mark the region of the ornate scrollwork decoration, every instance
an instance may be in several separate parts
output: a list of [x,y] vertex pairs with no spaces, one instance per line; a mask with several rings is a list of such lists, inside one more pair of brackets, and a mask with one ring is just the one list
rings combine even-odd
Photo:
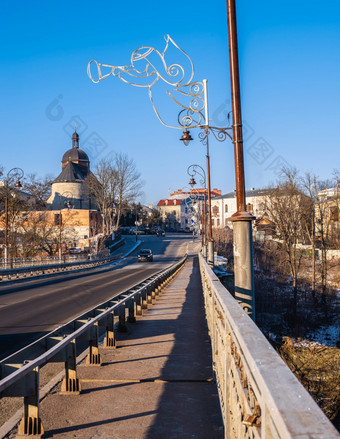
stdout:
[[[189,99],[189,104],[182,104],[169,89],[167,93],[175,103],[184,109],[198,114],[205,108],[203,83],[198,81],[193,82],[194,70],[194,66],[192,61],[188,55],[179,47],[169,35],[165,35],[165,49],[161,52],[152,47],[147,46],[143,46],[133,51],[131,57],[131,64],[126,66],[116,66],[99,62],[92,60],[88,63],[87,72],[88,76],[96,84],[110,76],[117,77],[123,82],[138,87],[143,87],[148,89],[149,98],[156,114],[161,123],[169,128],[182,129],[183,125],[179,126],[173,126],[168,124],[163,121],[154,104],[152,92],[153,86],[161,80],[172,87],[174,91],[186,100]],[[187,75],[183,66],[178,63],[167,64],[167,52],[169,48],[176,49],[185,56],[189,64],[189,75]],[[194,125],[190,124],[191,128],[200,126],[201,122],[201,121]],[[96,75],[93,75],[91,68],[94,64]],[[105,74],[103,70],[107,70]]]
[[205,120],[203,113],[200,111],[195,111],[191,109],[184,109],[178,113],[178,121],[179,125],[185,129],[197,127],[201,126]]
[[194,164],[195,165],[190,165],[187,170],[188,175],[189,175],[193,178],[198,175],[200,177],[199,181],[201,185],[203,185],[204,188],[206,188],[206,175],[204,170],[200,165]]
[[205,130],[200,131],[198,135],[199,138],[201,143],[204,145],[207,145],[208,139],[208,135],[209,137],[210,131],[207,129],[203,129]]
[[209,129],[212,133],[214,135],[215,139],[221,142],[225,141],[228,136],[231,140],[233,140],[233,138],[229,132],[226,130],[232,130],[232,127],[221,128],[215,127],[209,127]]
[[233,140],[233,139],[232,135],[227,131],[232,130],[232,127],[228,127],[222,128],[203,125],[200,127],[203,129],[199,134],[198,136],[202,144],[205,145],[207,144],[208,136],[209,136],[211,132],[217,141],[221,142],[225,141],[227,137]]
[[24,171],[20,168],[12,168],[7,174],[5,181],[6,186],[10,186],[14,183],[20,182],[24,175]]

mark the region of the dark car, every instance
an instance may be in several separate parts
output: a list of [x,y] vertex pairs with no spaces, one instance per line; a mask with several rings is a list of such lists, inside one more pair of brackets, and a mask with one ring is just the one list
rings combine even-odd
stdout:
[[142,249],[138,254],[137,258],[138,262],[142,262],[146,261],[147,262],[152,262],[153,260],[153,255],[151,250],[149,249]]
[[158,237],[165,236],[165,234],[164,230],[159,230],[158,229],[157,234]]

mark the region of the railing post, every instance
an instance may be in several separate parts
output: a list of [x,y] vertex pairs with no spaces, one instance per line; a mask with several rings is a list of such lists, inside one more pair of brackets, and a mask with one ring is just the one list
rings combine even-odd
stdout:
[[126,315],[125,308],[125,303],[121,305],[118,310],[118,318],[119,318],[117,330],[119,330],[117,331],[123,333],[127,332],[126,319],[125,313]]
[[61,394],[79,394],[81,390],[80,382],[77,376],[76,367],[76,341],[72,340],[65,348],[65,376],[62,383],[61,388]]
[[142,295],[142,309],[148,309],[148,303],[147,299],[148,293],[148,287],[145,287],[142,292],[141,297]]
[[136,302],[136,315],[139,316],[143,316],[142,302],[143,300],[142,293],[139,293],[135,300]]
[[104,345],[103,343],[104,348],[116,348],[116,340],[114,330],[114,313],[112,312],[107,316],[106,321],[106,335],[104,339]]
[[41,420],[39,416],[39,368],[37,367],[25,377],[25,381],[24,408],[24,412],[23,417],[19,425],[17,439],[25,438],[30,437],[35,438],[39,438],[43,435],[44,431]]
[[98,322],[96,322],[90,329],[89,351],[89,353],[87,357],[86,362],[87,365],[96,366],[100,366],[101,364],[101,357],[99,352],[98,333]]
[[147,304],[149,305],[153,304],[152,287],[153,286],[148,286],[147,289]]
[[156,294],[157,286],[156,282],[153,282],[151,288],[152,292],[151,290],[151,295],[152,301],[156,300]]
[[128,314],[127,321],[130,323],[134,323],[136,322],[135,311],[135,301],[134,299],[130,299],[128,303]]

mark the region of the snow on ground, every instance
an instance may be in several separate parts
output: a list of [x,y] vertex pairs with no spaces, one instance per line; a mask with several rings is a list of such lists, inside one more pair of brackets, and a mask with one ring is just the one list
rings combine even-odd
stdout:
[[331,326],[324,326],[319,328],[315,331],[312,332],[308,334],[308,339],[323,345],[332,346],[337,346],[337,343],[339,343],[340,337],[340,327],[337,325],[333,325]]

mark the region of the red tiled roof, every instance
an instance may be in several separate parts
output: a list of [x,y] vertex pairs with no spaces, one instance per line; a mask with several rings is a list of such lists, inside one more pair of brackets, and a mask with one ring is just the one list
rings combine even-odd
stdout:
[[[158,202],[157,206],[176,206],[180,205],[183,200],[184,199],[163,199]],[[176,203],[173,202],[176,201]],[[166,202],[167,200],[167,204]]]

